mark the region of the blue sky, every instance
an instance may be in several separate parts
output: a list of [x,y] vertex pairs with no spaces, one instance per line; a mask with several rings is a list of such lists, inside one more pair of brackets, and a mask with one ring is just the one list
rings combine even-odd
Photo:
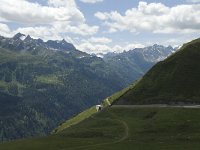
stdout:
[[134,0],[8,0],[1,0],[0,11],[0,33],[1,35],[10,37],[19,32],[29,35],[35,38],[41,38],[45,40],[61,40],[63,38],[72,43],[80,50],[90,53],[104,53],[112,51],[120,52],[124,50],[128,50],[137,47],[142,47],[154,44],[170,45],[175,46],[199,37],[200,25],[200,0],[150,0],[146,1]]

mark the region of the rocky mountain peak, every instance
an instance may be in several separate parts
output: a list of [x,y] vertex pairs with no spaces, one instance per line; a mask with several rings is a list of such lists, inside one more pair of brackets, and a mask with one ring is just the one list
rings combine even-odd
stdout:
[[29,34],[24,40],[25,41],[29,41],[33,40]]
[[26,35],[21,33],[18,33],[14,35],[13,38],[15,40],[20,40],[18,39],[23,40],[26,38]]

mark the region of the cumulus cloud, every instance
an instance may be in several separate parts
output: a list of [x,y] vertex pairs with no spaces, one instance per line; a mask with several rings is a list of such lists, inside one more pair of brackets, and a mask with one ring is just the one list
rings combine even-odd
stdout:
[[10,31],[11,33],[10,29],[6,24],[0,23],[0,35],[5,36],[10,36]]
[[81,24],[77,26],[66,26],[62,28],[59,29],[62,30],[66,32],[69,32],[73,34],[78,34],[84,36],[93,35],[97,33],[99,29],[99,27],[97,26],[90,26],[86,24]]
[[68,7],[76,7],[76,4],[74,0],[48,0],[48,4],[51,6],[60,7],[61,6],[70,8]]
[[84,42],[84,43],[79,44],[81,45],[76,45],[76,46],[79,50],[84,51],[91,54],[94,53],[106,53],[110,51],[111,51],[111,47],[108,46],[104,44],[96,44],[88,42]]
[[98,2],[103,2],[103,0],[79,0],[84,3],[89,3],[94,4]]
[[41,38],[45,40],[55,40],[64,38],[69,36],[65,36],[65,34],[70,33],[75,35],[88,36],[95,34],[98,31],[99,27],[97,26],[91,26],[91,27],[86,24],[82,24],[77,26],[71,26],[67,25],[64,23],[57,23],[59,24],[55,24],[52,26],[45,26],[29,27],[25,27],[19,28],[11,33],[15,34],[19,32],[27,35],[31,35],[34,38]]
[[27,35],[31,35],[32,37],[37,39],[38,38],[42,38],[44,40],[48,40],[53,39],[51,40],[61,39],[61,36],[59,36],[58,32],[54,31],[56,30],[51,27],[47,28],[49,27],[44,26],[40,26],[38,27],[32,27],[18,28],[17,30],[13,31],[13,34],[19,33],[19,32]]
[[[0,11],[0,17],[5,19],[6,21],[24,23],[38,24],[42,24],[51,23],[57,21],[64,21],[80,23],[84,22],[85,19],[84,16],[77,7],[74,1],[75,0],[49,0],[49,6],[43,6],[37,3],[32,3],[26,0],[19,0],[16,4],[16,0],[1,0]],[[56,6],[58,7],[53,7]]]
[[102,53],[104,54],[110,52],[115,52],[119,53],[125,51],[131,50],[137,48],[142,48],[145,46],[142,44],[137,43],[133,44],[135,43],[129,44],[127,44],[123,46],[118,45],[110,46],[105,44],[97,43],[93,43],[84,41],[84,42],[78,45],[76,45],[77,48],[88,53],[97,53],[95,54]]
[[144,45],[139,43],[134,43],[136,44],[130,44],[126,45],[124,50],[127,51],[128,50],[132,50],[136,48],[144,48],[145,46]]
[[113,14],[113,11],[112,13],[108,13],[104,12],[105,13],[99,12],[98,12],[94,14],[95,16],[96,17],[101,20],[105,20],[104,21],[109,19],[111,14]]
[[192,5],[178,5],[170,8],[161,3],[152,3],[148,4],[147,2],[139,2],[139,4],[137,8],[128,9],[125,13],[124,15],[123,15],[116,11],[113,11],[109,13],[105,12],[97,12],[95,15],[98,19],[103,20],[105,25],[109,27],[109,32],[126,31],[126,30],[132,32],[136,33],[141,32],[165,33],[190,33],[200,31],[200,4]]
[[96,43],[101,43],[105,44],[113,42],[111,41],[113,40],[105,37],[90,37],[92,38],[88,39],[89,42]]
[[[69,33],[75,34],[83,36],[92,35],[98,32],[99,28],[98,26],[91,26],[86,24],[86,20],[82,12],[78,8],[74,0],[48,0],[47,5],[48,6],[44,6],[38,3],[34,3],[27,0],[19,0],[16,4],[16,0],[1,0],[0,11],[0,22],[3,23],[9,23],[7,22],[25,24],[27,27],[20,27],[14,31],[9,32],[13,34],[17,32],[20,32],[31,35],[31,36],[46,39],[50,37],[56,39],[61,37],[59,36]],[[3,29],[6,29],[6,27],[2,28],[1,36],[6,34],[3,33]]]

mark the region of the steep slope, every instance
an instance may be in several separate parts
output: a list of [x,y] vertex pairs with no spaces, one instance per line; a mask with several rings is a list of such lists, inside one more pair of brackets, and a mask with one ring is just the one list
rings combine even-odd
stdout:
[[[52,133],[59,133],[66,129],[79,123],[85,120],[95,114],[98,113],[95,106],[92,106],[94,107],[89,108],[77,115],[72,117],[68,120],[67,120],[52,131]],[[134,88],[135,84],[137,84],[137,82],[135,82],[135,83],[126,88],[125,88],[122,90],[118,92],[117,92],[103,100],[101,103],[101,105],[102,105],[104,109],[110,107],[113,102],[120,97],[133,88]]]
[[151,69],[134,88],[118,99],[115,104],[155,104],[153,103],[161,104],[159,103],[165,104],[191,103],[190,104],[196,103],[200,104],[200,78],[199,80],[200,74],[200,39],[198,39],[183,45],[183,47],[176,53],[164,61],[160,62]]

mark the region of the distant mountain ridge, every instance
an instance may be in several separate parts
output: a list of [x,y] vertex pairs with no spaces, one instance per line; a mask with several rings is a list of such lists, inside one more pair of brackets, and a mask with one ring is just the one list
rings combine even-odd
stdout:
[[115,57],[119,57],[121,55],[125,56],[125,55],[129,56],[127,55],[133,55],[131,56],[136,55],[134,56],[138,55],[142,55],[142,57],[143,57],[145,61],[152,62],[158,62],[163,60],[167,57],[169,56],[176,51],[176,48],[174,48],[171,46],[170,45],[166,47],[166,46],[155,44],[153,46],[149,46],[142,48],[137,48],[127,51],[121,52],[123,53],[110,52],[106,54],[105,54],[102,56],[105,60],[114,58]]
[[144,75],[150,68],[158,62],[163,60],[175,52],[177,50],[170,46],[166,47],[161,45],[154,44],[156,45],[146,47],[144,48],[138,48],[120,53],[111,53],[105,54],[103,58],[105,62],[106,62],[113,67],[111,68],[116,68],[122,72],[120,73],[124,73],[125,80],[128,78],[127,73],[132,75],[131,79],[132,78],[137,79]]
[[[49,40],[46,42],[45,42],[41,39],[34,39],[29,35],[27,35],[27,36],[21,33],[18,33],[11,38],[6,38],[1,36],[0,39],[1,39],[1,43],[2,47],[7,48],[9,48],[17,50],[31,50],[31,48],[36,47],[40,47],[49,49],[62,50],[66,50],[75,51],[76,49],[73,44],[67,42],[63,39],[62,41],[55,40],[57,41]],[[14,45],[17,47],[8,47],[12,45]]]

